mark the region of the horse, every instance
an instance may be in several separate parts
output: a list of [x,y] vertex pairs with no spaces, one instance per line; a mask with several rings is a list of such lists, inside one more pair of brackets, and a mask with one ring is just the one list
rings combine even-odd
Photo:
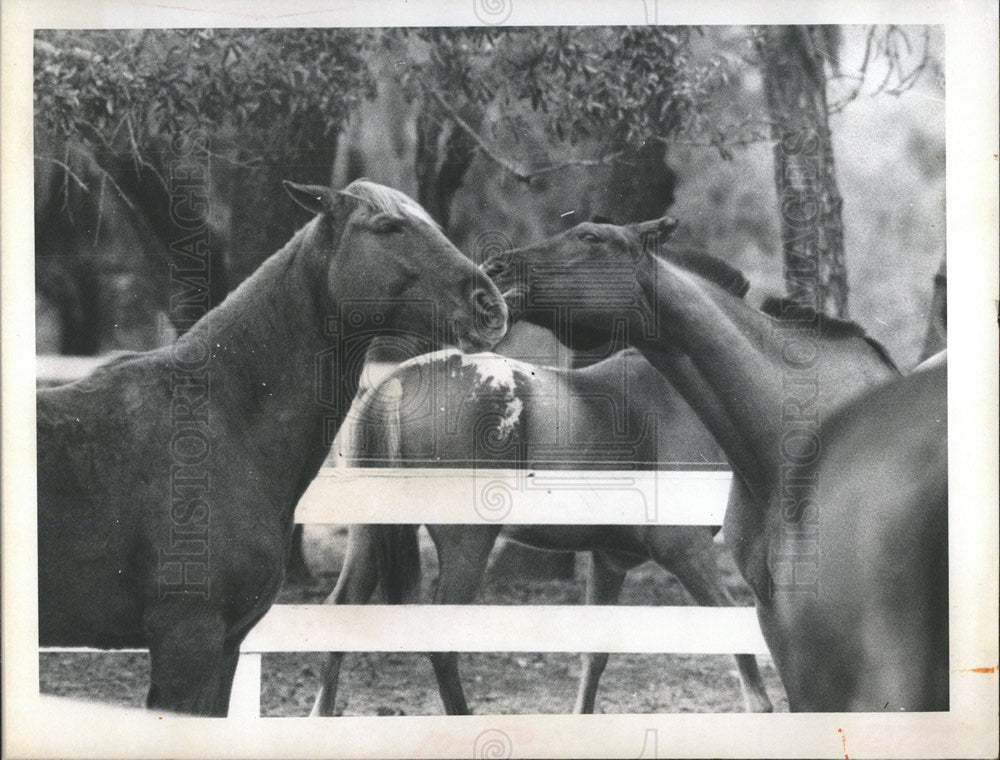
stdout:
[[435,348],[451,345],[474,351],[492,347],[506,331],[506,308],[496,287],[446,237],[418,204],[397,191],[361,179],[342,189],[285,183],[291,197],[315,216],[217,307],[209,311],[170,347],[116,358],[75,383],[37,392],[39,645],[150,649],[149,709],[225,717],[241,641],[271,605],[281,585],[296,503],[324,461],[357,387],[363,353],[375,336],[400,333]]
[[[949,702],[948,662],[947,463],[947,360],[875,388],[831,415],[818,431],[824,452],[801,473],[823,491],[812,515],[798,516],[798,525],[772,531],[772,555],[785,561],[801,555],[804,534],[815,533],[821,537],[816,571],[822,595],[795,596],[778,592],[764,612],[771,618],[772,647],[787,664],[790,700],[807,710],[947,710]],[[828,641],[828,647],[801,647],[798,631],[809,630]],[[848,696],[845,702],[833,691],[805,687],[812,681],[838,685]],[[855,590],[831,600],[824,598],[827,590]],[[852,637],[838,635],[845,621],[851,621]],[[825,557],[823,550],[832,545],[840,548],[837,554]],[[853,663],[851,670],[842,671],[845,662]]]
[[[720,449],[682,397],[632,348],[583,369],[543,367],[496,354],[463,355],[449,350],[407,360],[357,401],[352,411],[344,455],[352,466],[432,466],[473,464],[475,468],[548,469],[725,468]],[[699,605],[731,606],[735,603],[721,581],[712,554],[712,540],[719,527],[680,525],[509,525],[479,524],[426,526],[438,553],[440,572],[433,600],[435,604],[471,603],[478,592],[497,535],[537,549],[590,552],[586,604],[616,604],[627,571],[650,559],[677,577]],[[390,604],[408,600],[419,585],[420,561],[416,539],[417,525],[350,525],[344,564],[327,604],[364,604],[380,584]],[[469,714],[454,651],[429,654],[446,714]],[[772,710],[754,655],[737,653],[736,660],[747,710],[764,712]],[[575,713],[593,713],[599,681],[608,659],[607,653],[582,653],[582,673],[574,709]],[[311,715],[333,716],[342,653],[329,654]],[[741,298],[749,285],[740,273],[712,259],[697,259],[710,274]]]
[[[635,232],[606,225],[584,224],[542,244],[491,257],[483,266],[507,296],[512,313],[558,329],[570,343],[600,341],[624,322],[630,342],[677,388],[719,442],[735,472],[723,530],[741,573],[753,591],[761,627],[794,710],[945,710],[948,706],[948,650],[940,630],[947,620],[945,474],[939,463],[944,450],[941,369],[915,374],[939,378],[932,391],[904,382],[888,354],[856,324],[826,317],[790,298],[774,303],[781,319],[756,310],[679,263],[656,257]],[[922,463],[914,459],[922,449],[906,439],[912,429],[936,460],[926,477],[906,481]],[[569,326],[553,325],[561,312],[529,307],[564,302]],[[932,418],[908,400],[935,397]],[[903,469],[878,467],[883,455]],[[856,420],[865,413],[873,416],[867,428]],[[874,541],[880,541],[883,554],[873,560]],[[837,503],[838,494],[850,494],[850,503]],[[664,230],[676,223],[663,219]],[[866,620],[851,615],[863,610]]]

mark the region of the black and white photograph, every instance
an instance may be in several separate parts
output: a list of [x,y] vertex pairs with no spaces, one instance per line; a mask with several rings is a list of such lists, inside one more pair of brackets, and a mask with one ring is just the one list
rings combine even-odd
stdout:
[[997,747],[998,178],[997,3],[933,4],[910,13],[885,1],[867,10],[818,2],[813,11],[640,1],[615,4],[471,0],[282,6],[252,1],[171,6],[101,0],[79,6],[3,4],[3,667],[5,757],[991,757]]

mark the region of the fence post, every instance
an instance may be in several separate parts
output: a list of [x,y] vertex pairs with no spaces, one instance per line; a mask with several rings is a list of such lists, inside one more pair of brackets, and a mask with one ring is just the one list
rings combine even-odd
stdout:
[[233,682],[228,714],[229,717],[250,718],[260,718],[260,701],[262,654],[257,652],[241,653]]

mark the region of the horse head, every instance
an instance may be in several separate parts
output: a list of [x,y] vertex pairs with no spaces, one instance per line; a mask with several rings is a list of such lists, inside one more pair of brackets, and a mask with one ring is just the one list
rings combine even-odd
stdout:
[[508,308],[496,285],[448,240],[439,227],[421,206],[400,191],[365,180],[356,180],[340,191],[323,186],[283,183],[293,200],[317,216],[306,231],[301,245],[315,261],[316,279],[322,283],[326,304],[336,309],[346,333],[392,334],[425,350],[451,344],[469,352],[491,348],[506,333]]
[[649,301],[641,283],[658,276],[657,257],[662,256],[713,281],[738,296],[746,294],[747,282],[739,272],[720,260],[701,255],[693,256],[659,251],[660,247],[677,227],[677,219],[666,216],[659,219],[627,225],[593,222],[585,222],[537,244],[496,254],[483,263],[482,267],[504,293],[512,319],[522,319],[550,329],[565,343],[575,349],[589,349],[613,339],[653,335],[657,329],[655,307]]

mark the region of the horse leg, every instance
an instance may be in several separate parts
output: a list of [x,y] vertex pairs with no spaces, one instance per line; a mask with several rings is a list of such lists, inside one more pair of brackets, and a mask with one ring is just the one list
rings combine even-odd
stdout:
[[222,660],[220,668],[220,686],[215,707],[219,714],[228,715],[229,703],[231,698],[233,681],[240,657],[240,650],[241,636],[240,640],[228,640],[224,646]]
[[317,584],[317,580],[312,574],[305,560],[303,548],[304,526],[300,524],[296,524],[293,529],[287,562],[285,575],[286,583],[302,585],[313,586]]
[[226,648],[226,631],[221,611],[189,602],[158,603],[145,617],[144,623],[150,634],[151,684],[146,705],[151,709],[210,716],[226,717],[230,690],[239,650],[238,643],[235,647],[235,655]]
[[[437,547],[439,562],[439,577],[433,600],[434,604],[467,604],[473,601],[481,583],[490,553],[500,530],[500,526],[454,525],[426,526]],[[453,715],[470,714],[459,675],[458,656],[456,652],[434,652],[429,654],[446,714]]]
[[[378,583],[377,570],[372,535],[368,525],[351,525],[348,534],[348,542],[343,565],[334,589],[323,604],[363,604],[369,601]],[[321,684],[310,715],[314,717],[329,717],[335,715],[335,702],[341,664],[343,659],[343,652],[331,652],[328,656],[321,675]]]
[[[647,546],[653,559],[664,568],[674,574],[699,605],[706,606],[735,606],[735,602],[721,581],[718,568],[712,556],[712,537],[710,531],[701,526],[665,526],[652,529],[648,535]],[[750,654],[735,654],[746,708],[750,712],[771,712],[773,708],[763,684],[755,656]]]
[[[586,605],[611,605],[617,602],[627,570],[612,561],[607,553],[595,550],[591,555],[591,561],[587,579],[586,592]],[[586,652],[581,654],[582,672],[574,713],[593,714],[599,681],[607,663],[609,654],[605,653]]]

